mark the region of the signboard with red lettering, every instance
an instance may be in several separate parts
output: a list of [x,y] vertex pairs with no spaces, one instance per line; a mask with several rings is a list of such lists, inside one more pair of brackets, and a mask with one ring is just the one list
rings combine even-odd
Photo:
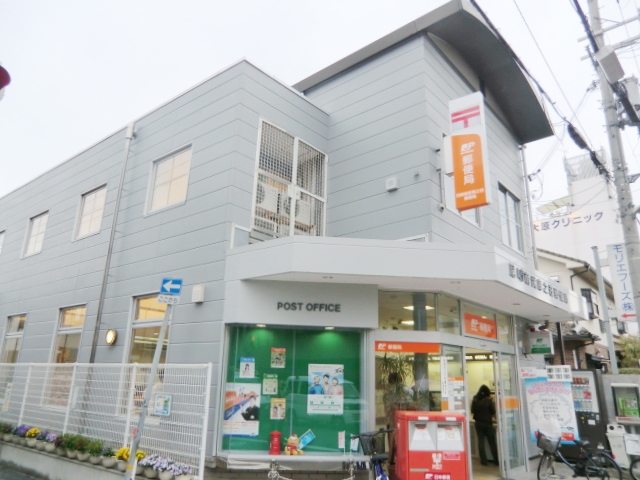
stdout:
[[486,141],[486,134],[484,108],[484,99],[480,91],[472,94],[449,102],[450,118],[452,166],[456,208],[460,211],[481,207],[490,204],[489,169]]
[[488,339],[497,340],[497,327],[495,319],[484,317],[465,312],[464,315],[464,330],[465,334],[484,338]]

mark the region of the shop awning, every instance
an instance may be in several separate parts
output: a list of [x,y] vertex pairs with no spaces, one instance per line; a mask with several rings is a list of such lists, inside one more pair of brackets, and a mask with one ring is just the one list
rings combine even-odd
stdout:
[[561,286],[510,252],[495,247],[479,245],[456,245],[414,242],[324,237],[291,236],[228,250],[224,281],[256,280],[321,283],[377,285],[379,290],[420,291],[442,292],[501,311],[539,322],[549,321],[558,322],[589,318],[583,297]]

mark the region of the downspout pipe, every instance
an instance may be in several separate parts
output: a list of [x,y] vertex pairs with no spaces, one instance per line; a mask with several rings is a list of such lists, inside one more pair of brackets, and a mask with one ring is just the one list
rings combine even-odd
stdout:
[[94,364],[98,342],[106,292],[107,284],[114,241],[124,182],[132,139],[135,138],[134,123],[127,125],[124,153],[115,204],[109,240],[108,244],[98,305],[89,362]]
[[584,264],[585,270],[573,274],[568,278],[570,278],[570,282],[571,290],[574,291],[573,280],[574,277],[577,276],[581,275],[590,271],[591,270],[591,266],[587,263]]
[[526,160],[525,155],[525,145],[519,145],[521,160],[521,164],[523,173],[525,190],[527,201],[527,207],[532,249],[532,255],[535,269],[538,270],[538,265],[537,250],[535,238],[535,232],[533,220],[532,205],[532,201],[529,186],[529,182],[527,174]]

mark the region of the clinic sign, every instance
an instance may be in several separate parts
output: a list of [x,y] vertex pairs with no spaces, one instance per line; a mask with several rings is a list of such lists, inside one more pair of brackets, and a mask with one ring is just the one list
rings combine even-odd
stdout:
[[460,211],[481,207],[490,204],[489,171],[486,138],[484,99],[480,91],[472,94],[449,102],[452,166],[456,208]]
[[[636,310],[633,296],[627,252],[624,244],[613,244],[607,246],[607,252],[616,308],[618,319],[622,321],[637,321]],[[607,308],[605,304],[600,308]],[[606,301],[602,300],[603,304]]]

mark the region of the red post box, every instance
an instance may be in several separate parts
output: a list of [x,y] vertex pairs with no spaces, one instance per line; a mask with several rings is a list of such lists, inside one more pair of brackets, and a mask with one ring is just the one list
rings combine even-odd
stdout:
[[282,435],[280,431],[272,431],[270,434],[270,446],[269,455],[281,455],[281,437]]
[[436,412],[396,411],[396,474],[400,480],[468,480],[467,455],[466,418],[464,414],[453,412]]

